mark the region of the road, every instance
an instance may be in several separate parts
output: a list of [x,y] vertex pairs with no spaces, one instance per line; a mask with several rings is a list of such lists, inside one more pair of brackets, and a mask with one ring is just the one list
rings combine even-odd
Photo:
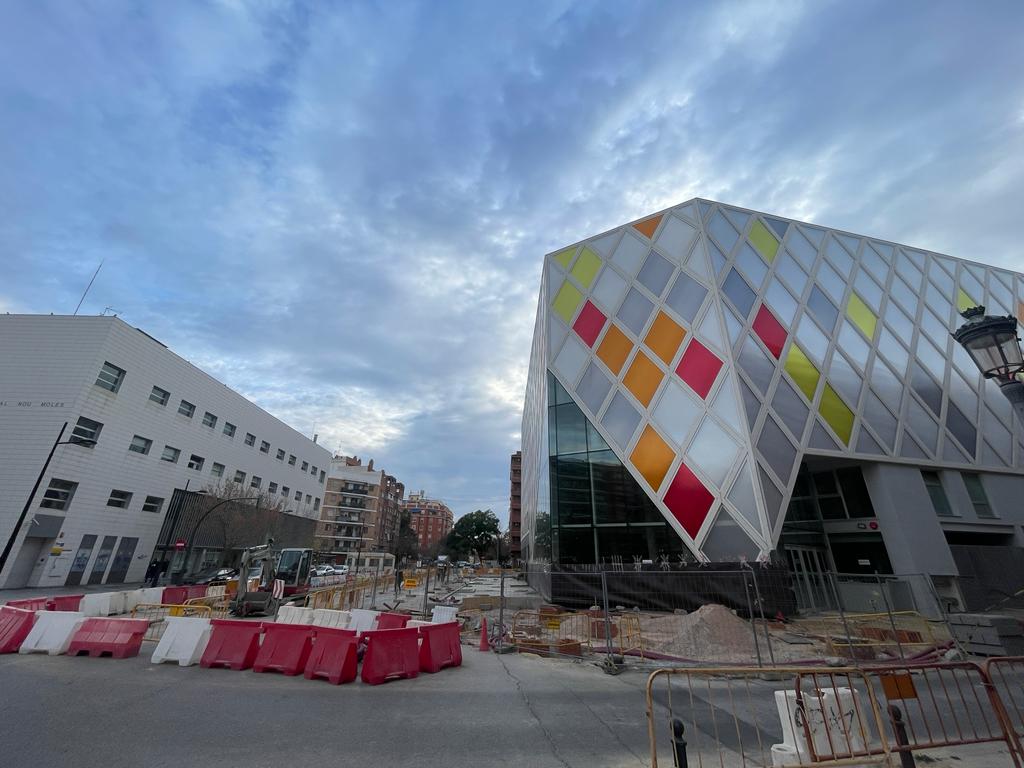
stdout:
[[466,646],[463,667],[374,687],[357,682],[340,686],[271,674],[152,665],[146,655],[126,660],[12,655],[0,656],[0,751],[5,765],[73,765],[77,768],[161,768],[165,766],[239,767],[286,766],[380,766],[411,765],[428,767],[533,766],[540,768],[638,767],[647,764],[648,749],[642,673],[610,677],[591,665],[480,652]]

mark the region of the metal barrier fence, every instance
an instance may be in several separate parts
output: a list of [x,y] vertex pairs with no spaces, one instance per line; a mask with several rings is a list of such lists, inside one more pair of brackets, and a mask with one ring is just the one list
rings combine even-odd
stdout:
[[846,613],[836,616],[818,616],[796,619],[792,625],[794,629],[820,638],[826,643],[829,654],[841,656],[854,660],[874,659],[880,651],[895,657],[904,658],[948,643],[952,639],[945,622],[932,620],[915,611],[899,611],[884,613]]
[[783,765],[837,766],[844,765],[914,765],[914,754],[934,760],[952,756],[969,766],[986,753],[1009,757],[1006,763],[1021,767],[1019,730],[1012,729],[1002,699],[983,667],[968,662],[874,668],[778,667],[767,674],[762,670],[734,667],[655,670],[648,679],[646,700],[652,765],[705,766],[732,767]]
[[231,598],[225,594],[219,594],[210,595],[209,593],[203,597],[193,598],[186,601],[185,606],[190,607],[197,606],[210,608],[210,618],[222,619],[229,618]]
[[132,609],[131,618],[146,620],[150,623],[143,639],[149,641],[159,641],[167,627],[164,619],[168,616],[177,616],[207,618],[213,617],[211,608],[207,605],[139,604]]
[[987,659],[982,667],[1000,702],[1007,729],[1012,735],[1016,749],[1022,763],[1024,763],[1024,656],[1014,656]]

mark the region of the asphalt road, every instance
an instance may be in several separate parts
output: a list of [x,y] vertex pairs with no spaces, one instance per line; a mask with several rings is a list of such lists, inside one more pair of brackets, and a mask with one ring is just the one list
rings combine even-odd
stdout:
[[326,768],[330,766],[530,766],[543,767],[646,766],[648,751],[643,689],[646,676],[635,672],[612,678],[590,665],[512,655],[499,656],[464,647],[464,667],[374,687],[357,682],[340,686],[277,675],[149,664],[146,643],[143,656],[127,660],[11,655],[0,656],[0,753],[3,765],[72,766],[79,768],[161,768],[165,766]]

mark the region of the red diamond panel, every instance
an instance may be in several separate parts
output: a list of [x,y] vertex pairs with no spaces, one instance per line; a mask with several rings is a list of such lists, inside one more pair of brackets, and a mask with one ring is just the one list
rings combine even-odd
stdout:
[[761,305],[753,324],[753,329],[775,358],[779,360],[787,338],[786,330],[764,304]]
[[676,373],[703,399],[707,396],[722,366],[722,361],[698,341],[694,339],[686,349],[676,369]]
[[681,464],[664,497],[665,504],[691,538],[695,538],[713,503],[714,497],[685,465]]
[[583,309],[573,325],[574,330],[588,345],[592,347],[596,341],[607,319],[605,315],[594,305],[588,300],[585,304]]

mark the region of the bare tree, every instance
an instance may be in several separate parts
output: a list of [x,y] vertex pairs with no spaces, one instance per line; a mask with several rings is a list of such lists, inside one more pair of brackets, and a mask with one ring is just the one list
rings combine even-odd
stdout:
[[287,507],[287,500],[231,481],[205,485],[202,492],[207,496],[206,509],[214,509],[202,526],[213,534],[223,550],[222,564],[232,559],[235,550],[263,543],[270,537],[276,537],[281,525],[281,517]]

